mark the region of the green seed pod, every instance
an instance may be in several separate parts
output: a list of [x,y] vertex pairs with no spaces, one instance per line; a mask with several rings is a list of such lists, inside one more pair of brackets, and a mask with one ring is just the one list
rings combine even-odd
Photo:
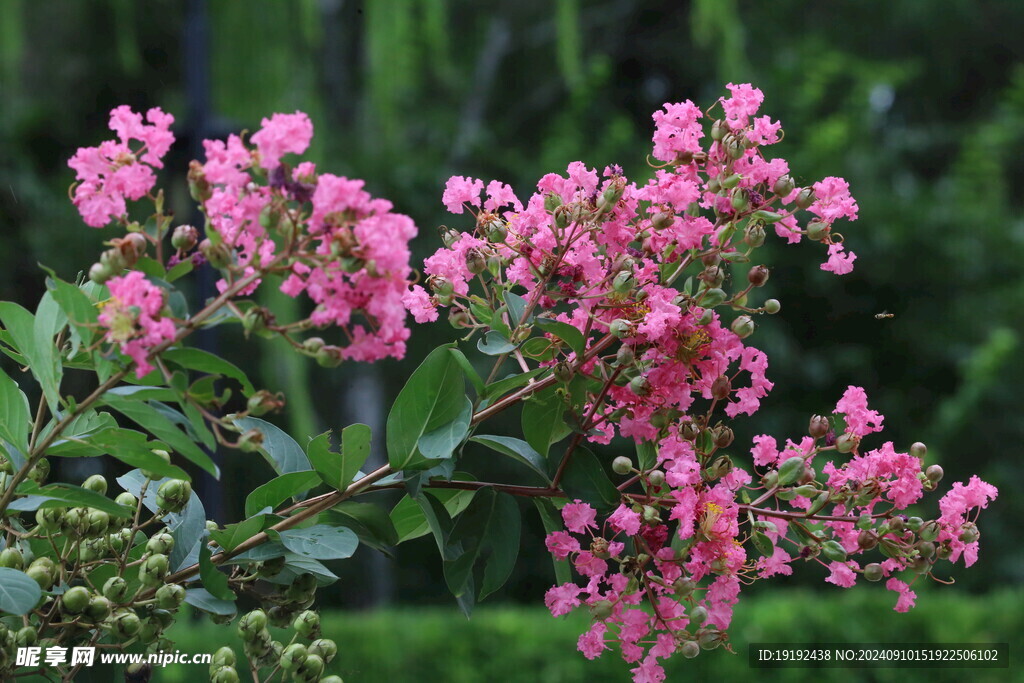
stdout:
[[804,458],[800,456],[793,456],[782,463],[779,469],[778,484],[784,486],[788,486],[797,480],[802,474],[804,470]]
[[276,628],[287,628],[292,621],[295,610],[289,607],[279,605],[270,608],[267,613],[269,623]]
[[632,365],[635,360],[635,355],[632,347],[623,343],[618,350],[616,356],[616,361],[618,365],[627,367]]
[[115,502],[126,507],[134,508],[137,506],[138,502],[137,498],[132,494],[128,492],[123,492],[115,498]]
[[698,626],[704,623],[708,617],[708,612],[704,607],[697,605],[692,608],[689,612],[689,616],[690,622]]
[[813,188],[806,187],[801,189],[796,198],[795,203],[799,209],[807,209],[816,199]]
[[918,533],[919,539],[926,541],[935,541],[941,529],[940,525],[937,521],[933,520],[923,524]]
[[[170,464],[171,460],[170,454],[167,451],[159,449],[153,449],[152,453],[160,458],[166,463]],[[160,474],[150,470],[140,469],[141,473],[147,478],[153,480],[161,478]]]
[[307,610],[299,614],[295,619],[293,623],[294,630],[301,636],[308,638],[315,638],[319,632],[320,628],[320,617],[315,611]]
[[544,198],[544,202],[545,210],[549,212],[553,212],[562,205],[562,200],[560,196],[554,193],[548,193]]
[[858,535],[858,546],[864,550],[872,550],[877,544],[877,537],[868,530],[863,530]]
[[843,453],[850,453],[856,448],[859,443],[859,437],[856,436],[847,432],[845,432],[836,439],[835,445],[838,452]]
[[847,558],[847,554],[843,546],[838,541],[830,540],[821,544],[821,552],[829,559],[836,562],[845,562]]
[[754,331],[756,326],[752,319],[746,315],[740,315],[731,323],[731,330],[741,339],[749,337]]
[[648,379],[641,375],[639,375],[630,381],[629,386],[630,390],[635,394],[642,397],[647,396],[652,392],[653,388]]
[[192,492],[191,484],[187,481],[178,479],[170,479],[161,484],[157,491],[156,498],[157,507],[161,510],[172,512],[180,512],[190,500]]
[[936,547],[934,543],[926,541],[921,541],[917,546],[920,556],[926,559],[929,559],[935,555]]
[[612,463],[612,469],[614,473],[621,475],[627,475],[632,471],[633,465],[632,461],[629,457],[623,456],[617,456]]
[[748,190],[738,188],[731,193],[731,205],[735,211],[740,212],[746,211],[750,205],[750,199]]
[[174,543],[174,538],[168,532],[160,532],[151,537],[148,541],[146,547],[147,552],[155,554],[167,554],[173,549]]
[[969,522],[962,525],[960,533],[958,537],[961,542],[968,543],[972,543],[976,541],[980,538],[980,533],[975,524]]
[[210,673],[210,679],[211,683],[239,683],[240,679],[238,674],[235,668],[231,666],[221,666]]
[[771,470],[764,475],[761,480],[761,485],[770,490],[778,485],[779,472],[775,470]]
[[649,525],[656,525],[661,522],[661,518],[657,508],[648,505],[644,505],[642,514],[644,522]]
[[83,483],[81,487],[100,494],[101,495],[105,495],[108,488],[108,484],[106,478],[101,475],[98,474],[88,477]]
[[166,610],[176,610],[183,603],[185,596],[185,590],[181,585],[175,584],[163,584],[157,591],[155,595],[159,607]]
[[662,487],[665,482],[665,473],[661,470],[654,470],[648,474],[648,484],[653,487],[658,488]]
[[266,613],[261,609],[256,609],[244,615],[239,621],[237,629],[240,636],[244,639],[250,639],[266,629],[268,622]]
[[37,565],[35,560],[24,572],[37,583],[44,590],[48,590],[53,586],[54,580],[54,573],[52,569],[44,565]]
[[716,141],[721,141],[730,130],[728,124],[720,119],[715,121],[712,125],[710,133],[711,138]]
[[935,464],[928,467],[925,471],[927,479],[934,485],[939,483],[942,479],[944,475],[943,467]]
[[869,581],[876,582],[881,580],[884,576],[884,572],[880,564],[876,563],[870,563],[864,567],[864,577]]
[[258,576],[266,578],[270,578],[279,574],[286,564],[286,559],[282,556],[265,560],[260,567],[258,571]]
[[21,571],[24,566],[24,559],[22,553],[16,548],[12,547],[8,547],[0,552],[0,568],[9,568]]
[[673,589],[676,596],[682,599],[687,597],[693,593],[697,586],[691,577],[682,577],[673,582]]
[[794,491],[797,496],[808,497],[808,498],[816,496],[819,490],[813,485],[808,484],[806,485],[802,485],[795,488]]
[[320,655],[314,654],[308,654],[304,661],[296,668],[296,678],[305,681],[311,681],[318,680],[325,668],[325,660]]
[[766,314],[773,315],[779,313],[781,309],[781,303],[776,299],[767,299],[763,307]]
[[166,629],[173,625],[175,619],[173,613],[169,610],[157,608],[150,611],[149,617],[154,623],[158,623],[161,629]]
[[95,622],[99,622],[107,618],[110,614],[113,608],[111,601],[102,595],[95,595],[91,597],[88,605],[85,610],[86,615]]
[[123,608],[114,612],[109,619],[108,623],[111,634],[118,638],[123,639],[131,638],[138,634],[142,627],[142,621],[133,610]]
[[311,337],[304,340],[302,344],[302,348],[303,352],[312,355],[317,353],[325,344],[324,340],[319,337]]
[[232,260],[232,251],[228,246],[222,243],[215,244],[209,239],[203,239],[198,246],[199,250],[213,268],[220,270],[229,266]]
[[212,656],[210,668],[211,672],[221,667],[233,667],[236,663],[237,659],[234,650],[228,646],[222,646]]
[[162,554],[153,554],[146,558],[139,567],[139,581],[145,585],[151,587],[155,587],[162,584],[169,571],[169,562],[167,556]]
[[590,612],[594,619],[601,621],[608,619],[612,615],[613,607],[612,601],[607,600],[598,600],[590,606]]
[[110,515],[106,511],[91,509],[88,514],[85,521],[86,534],[95,536],[106,533],[111,523]]
[[300,643],[295,643],[285,648],[280,659],[280,665],[283,670],[290,670],[296,668],[304,662],[308,656],[308,652],[306,646]]
[[98,262],[92,265],[89,270],[89,277],[92,282],[100,285],[104,284],[113,277],[115,274],[114,270],[104,263]]
[[793,192],[795,188],[795,184],[792,178],[787,174],[779,177],[775,182],[772,189],[774,194],[780,197],[786,197]]
[[712,650],[718,647],[722,641],[721,635],[716,629],[707,629],[701,631],[698,635],[698,642],[702,650]]
[[198,242],[199,233],[196,228],[190,225],[178,225],[172,233],[171,242],[173,247],[178,250],[184,251],[188,251],[195,247]]
[[90,600],[90,594],[87,588],[83,586],[76,586],[67,590],[60,598],[62,610],[68,614],[79,614],[84,611],[89,604]]
[[149,644],[155,641],[160,636],[161,632],[159,625],[154,623],[151,621],[145,621],[142,624],[138,637],[138,641],[144,644]]
[[685,642],[680,646],[679,650],[686,659],[694,659],[700,652],[700,645],[695,641],[689,640]]
[[817,219],[813,219],[807,224],[806,229],[808,238],[813,241],[821,241],[825,239],[830,231],[830,225]]
[[713,381],[711,388],[712,397],[718,400],[722,400],[728,397],[732,390],[731,381],[727,375],[721,375]]
[[747,226],[744,231],[743,243],[752,248],[757,248],[763,245],[766,237],[766,233],[762,221],[752,221]]
[[29,647],[34,645],[38,638],[38,630],[32,626],[25,626],[17,631],[15,635],[15,645],[18,647]]
[[102,594],[114,603],[121,604],[129,601],[130,598],[134,596],[134,593],[129,591],[129,587],[127,582],[123,577],[115,576],[106,581],[102,589]]
[[28,476],[29,478],[38,484],[42,485],[48,477],[50,472],[50,465],[48,459],[42,458],[30,470]]

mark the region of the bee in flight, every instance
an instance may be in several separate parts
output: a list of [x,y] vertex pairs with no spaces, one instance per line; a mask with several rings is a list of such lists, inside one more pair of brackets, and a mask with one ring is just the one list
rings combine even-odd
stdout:
[[884,311],[879,313],[875,314],[875,318],[880,320],[882,319],[893,318],[895,314],[891,313],[887,311]]

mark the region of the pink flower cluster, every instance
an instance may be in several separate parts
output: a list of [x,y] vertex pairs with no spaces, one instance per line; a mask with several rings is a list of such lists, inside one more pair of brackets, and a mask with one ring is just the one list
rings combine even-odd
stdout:
[[149,282],[140,271],[129,271],[125,275],[113,278],[107,283],[111,296],[103,305],[98,321],[105,330],[105,341],[118,344],[122,353],[130,357],[136,364],[136,376],[140,378],[149,373],[153,368],[149,361],[149,357],[154,348],[175,338],[176,328],[173,319],[164,314],[165,298],[164,292],[160,287]]
[[[164,167],[161,160],[176,139],[169,129],[175,118],[158,108],[152,108],[146,113],[145,124],[142,114],[133,112],[126,104],[111,111],[109,128],[117,134],[117,140],[108,140],[95,147],[79,148],[68,164],[76,173],[77,185],[74,191],[73,202],[86,224],[96,228],[104,227],[113,219],[122,219],[127,214],[126,200],[137,200],[146,195],[156,184],[155,170]],[[141,143],[133,149],[132,142]]]
[[[393,212],[391,201],[372,197],[363,189],[364,181],[318,172],[312,162],[300,162],[293,170],[280,160],[286,154],[303,154],[309,146],[314,127],[304,112],[263,118],[262,128],[251,137],[257,150],[251,151],[239,136],[232,135],[225,141],[204,141],[208,160],[192,173],[207,192],[202,205],[219,240],[232,250],[232,264],[218,286],[222,292],[237,279],[270,269],[285,276],[280,289],[292,298],[304,293],[317,305],[308,319],[315,327],[339,326],[347,341],[339,352],[342,358],[365,361],[404,356],[409,331],[405,324],[406,309],[403,303],[411,276],[409,242],[418,232],[411,218]],[[286,237],[283,254],[272,234],[275,230]],[[241,294],[251,294],[261,282],[256,278]],[[269,181],[266,185],[255,182],[265,171]]]

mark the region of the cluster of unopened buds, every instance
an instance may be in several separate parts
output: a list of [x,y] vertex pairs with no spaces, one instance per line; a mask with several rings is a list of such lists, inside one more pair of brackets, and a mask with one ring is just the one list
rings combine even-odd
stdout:
[[[595,380],[599,390],[587,391],[577,429],[562,466],[582,439],[607,445],[617,434],[636,441],[639,463],[621,455],[614,461],[622,502],[598,525],[598,509],[577,500],[561,508],[567,530],[550,533],[546,544],[557,560],[569,559],[583,582],[554,586],[545,601],[556,617],[586,605],[594,625],[579,638],[579,650],[592,659],[616,641],[637,682],[663,680],[660,660],[680,651],[686,658],[723,644],[742,585],[777,574],[790,574],[793,559],[814,560],[829,569],[828,582],[848,588],[861,575],[898,593],[897,611],[909,610],[916,597],[909,587],[943,558],[972,564],[977,556],[976,513],[997,495],[995,489],[974,477],[968,485],[956,484],[940,503],[941,517],[928,521],[901,513],[941,480],[940,466],[923,467],[924,446],[899,454],[891,443],[861,454],[861,438],[881,429],[882,417],[868,409],[863,390],[851,386],[835,410],[844,418],[813,418],[808,436],[779,448],[767,435],[756,438],[751,469],[724,451],[735,441],[732,429],[714,415],[718,409],[728,418],[754,413],[770,389],[765,353],[744,343],[756,329],[755,317],[782,310],[776,298],[754,302],[754,292],[768,283],[770,270],[751,259],[770,229],[791,244],[806,237],[827,247],[826,272],[848,274],[856,257],[845,249],[834,222],[858,217],[846,181],[833,177],[799,188],[783,159],[767,159],[764,148],[782,139],[781,124],[757,113],[764,96],[755,87],[729,84],[731,96],[718,101],[725,115],[711,123],[706,147],[704,113],[692,103],[668,104],[655,115],[654,158],[662,162],[647,185],[631,184],[616,165],[605,169],[602,177],[579,161],[569,165],[566,175],[548,174],[525,204],[503,183],[483,181],[456,176],[449,180],[442,200],[453,214],[473,213],[473,231],[441,230],[445,246],[425,261],[426,287],[414,285],[405,300],[418,323],[436,320],[439,308],[448,308],[451,325],[513,354],[525,372],[531,359],[550,369],[572,395],[575,375]],[[852,557],[871,551],[883,556],[862,566]],[[822,464],[814,459],[824,453],[851,457]],[[531,339],[538,326],[546,335]]]

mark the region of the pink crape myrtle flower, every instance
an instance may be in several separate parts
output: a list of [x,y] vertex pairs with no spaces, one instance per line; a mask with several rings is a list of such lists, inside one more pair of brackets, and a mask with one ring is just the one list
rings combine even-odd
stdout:
[[443,205],[453,214],[462,214],[466,203],[478,207],[481,203],[480,194],[484,186],[483,181],[462,176],[453,176],[447,181],[442,200]]
[[915,606],[916,597],[916,593],[910,589],[909,585],[898,579],[894,578],[890,578],[885,585],[887,589],[898,593],[898,598],[894,610],[902,613],[907,612]]
[[863,437],[875,432],[881,431],[884,417],[877,412],[867,408],[867,397],[863,388],[850,385],[837,405],[833,413],[844,413],[846,420],[846,431],[854,436]]
[[163,168],[162,159],[176,139],[169,129],[175,118],[158,108],[148,110],[144,123],[142,114],[133,112],[126,104],[111,110],[109,128],[117,134],[118,140],[105,141],[96,147],[79,148],[67,163],[75,172],[78,183],[74,191],[73,203],[88,226],[96,228],[105,227],[111,220],[123,218],[127,211],[126,200],[136,201],[146,195],[157,183],[153,169]]
[[297,110],[294,114],[275,113],[270,119],[262,118],[261,127],[251,138],[259,153],[260,165],[265,170],[273,170],[279,166],[281,158],[287,153],[300,154],[305,152],[309,145],[313,135],[313,126],[307,114]]
[[103,305],[97,321],[105,330],[105,341],[118,344],[122,352],[136,363],[136,376],[141,378],[154,369],[147,359],[154,347],[174,339],[176,332],[174,321],[162,315],[165,302],[164,290],[150,283],[140,271],[130,271],[124,275],[113,278],[106,283],[112,296]]

